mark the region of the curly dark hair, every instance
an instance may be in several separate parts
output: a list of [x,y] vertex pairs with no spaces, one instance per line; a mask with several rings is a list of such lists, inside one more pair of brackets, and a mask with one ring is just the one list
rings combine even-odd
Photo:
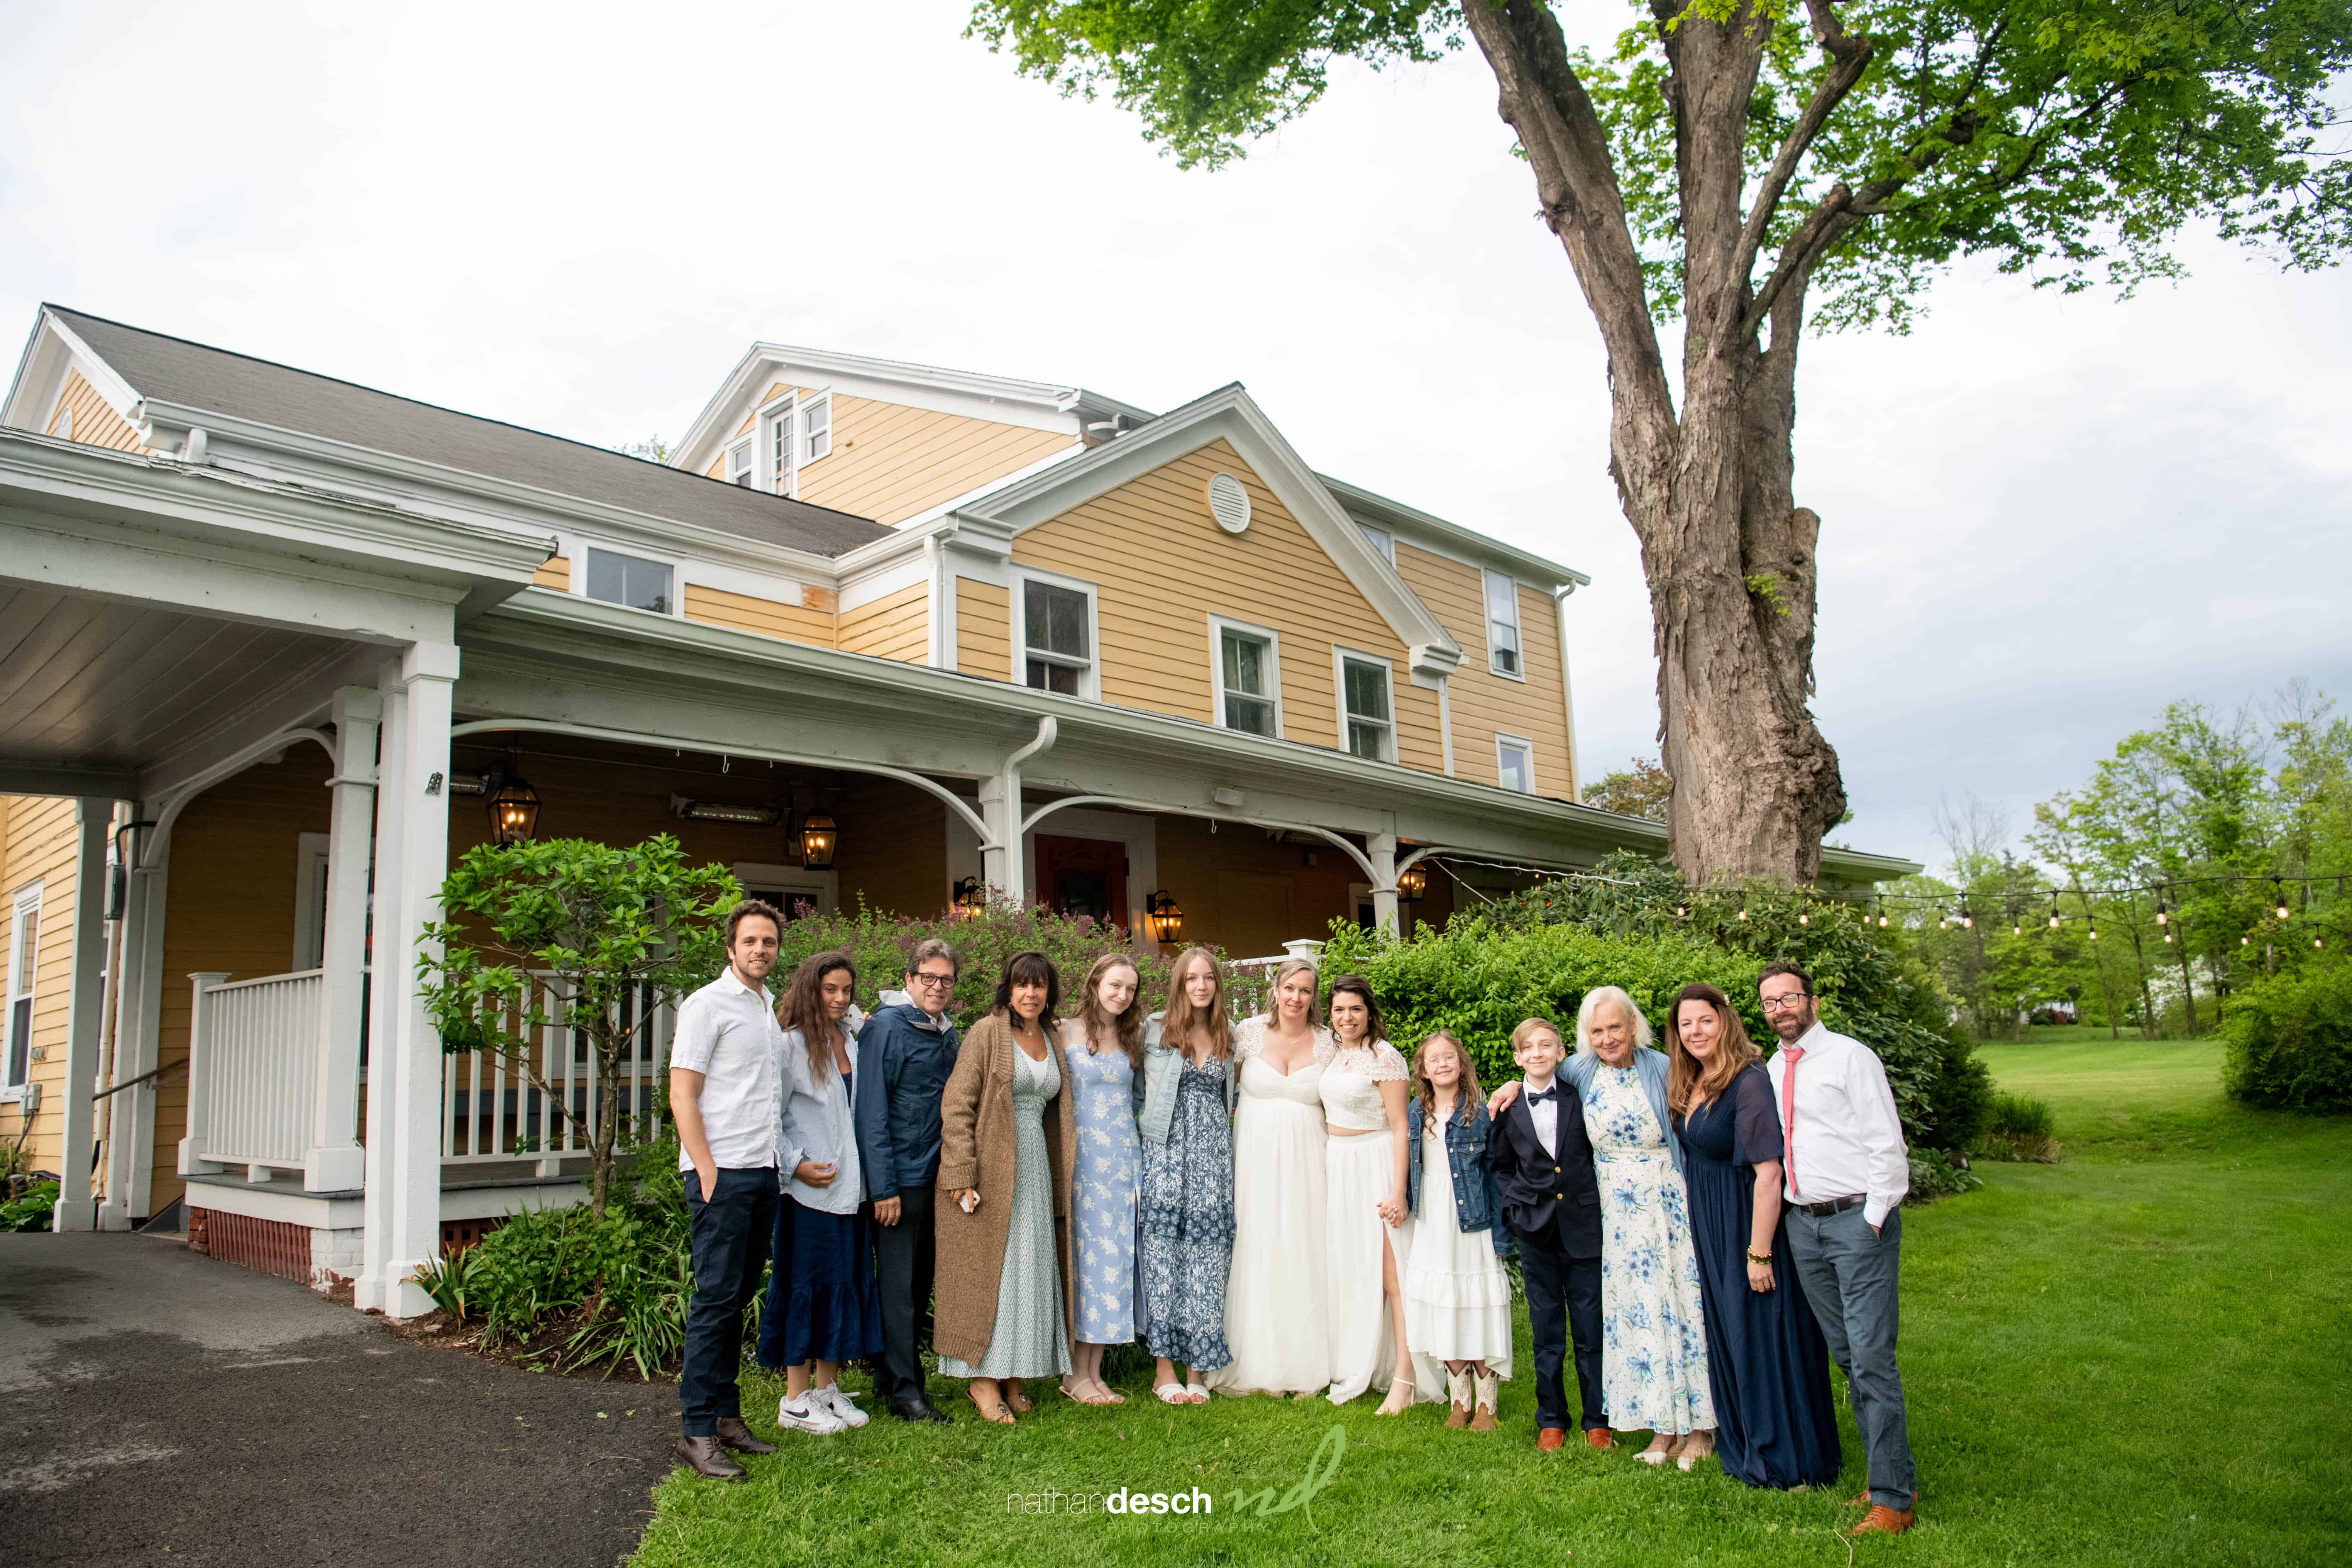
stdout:
[[1014,953],[1008,961],[995,992],[992,1013],[1009,1020],[1011,1013],[1011,994],[1014,985],[1043,984],[1046,989],[1046,1002],[1037,1022],[1041,1031],[1049,1031],[1055,1026],[1061,993],[1058,973],[1045,953],[1033,950]]
[[[1344,974],[1335,978],[1330,986],[1330,997],[1333,1002],[1343,994],[1355,995],[1361,1000],[1367,1010],[1366,1030],[1360,1045],[1368,1047],[1384,1038],[1384,1025],[1381,1011],[1368,981],[1356,974]],[[1326,1003],[1326,1017],[1329,1016],[1329,1002]],[[1333,1032],[1336,1042],[1338,1033],[1335,1026]]]

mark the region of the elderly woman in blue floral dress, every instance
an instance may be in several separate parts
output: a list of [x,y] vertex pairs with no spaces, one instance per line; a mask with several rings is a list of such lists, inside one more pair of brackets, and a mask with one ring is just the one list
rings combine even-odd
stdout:
[[1089,1405],[1123,1404],[1124,1398],[1101,1380],[1101,1367],[1107,1346],[1131,1342],[1136,1336],[1136,1258],[1140,1153],[1133,1092],[1144,1055],[1142,1010],[1136,1002],[1140,975],[1131,960],[1114,952],[1097,959],[1087,976],[1076,1017],[1066,1024],[1065,1047],[1076,1089],[1077,1153],[1075,1171],[1076,1336],[1070,1374],[1061,1385],[1070,1397]]

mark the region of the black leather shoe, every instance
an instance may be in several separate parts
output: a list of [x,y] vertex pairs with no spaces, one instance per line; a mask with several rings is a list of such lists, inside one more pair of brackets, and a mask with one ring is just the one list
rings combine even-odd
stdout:
[[900,1419],[914,1422],[951,1423],[951,1417],[931,1405],[925,1397],[918,1396],[908,1399],[892,1401],[889,1407],[892,1414]]
[[728,1456],[719,1438],[713,1436],[680,1436],[674,1447],[674,1454],[685,1466],[704,1478],[722,1481],[740,1481],[747,1479],[747,1472]]
[[740,1417],[719,1417],[715,1424],[715,1436],[725,1447],[738,1452],[757,1455],[772,1454],[779,1451],[777,1446],[760,1439],[752,1433]]

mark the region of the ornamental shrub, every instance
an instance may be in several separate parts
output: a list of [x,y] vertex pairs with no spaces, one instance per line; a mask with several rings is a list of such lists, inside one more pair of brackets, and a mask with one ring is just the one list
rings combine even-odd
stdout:
[[1666,1004],[1682,984],[1697,979],[1720,986],[1738,1008],[1748,1034],[1768,1055],[1776,1041],[1756,1002],[1755,980],[1765,962],[1787,957],[1814,974],[1826,1024],[1871,1046],[1886,1069],[1908,1142],[1918,1150],[1965,1151],[1980,1134],[1992,1093],[1990,1075],[1958,1026],[1948,995],[1895,928],[1878,928],[1862,905],[1775,887],[1691,889],[1672,868],[1627,851],[1604,859],[1590,876],[1548,881],[1402,942],[1336,924],[1324,967],[1327,975],[1357,969],[1372,981],[1401,1049],[1431,1027],[1464,1026],[1483,1073],[1517,1074],[1507,1051],[1508,1029],[1528,1013],[1545,1012],[1567,1029],[1584,991],[1603,983],[1625,987],[1663,1037]]
[[2055,1163],[2061,1152],[2054,1137],[2055,1114],[2047,1102],[2024,1095],[2000,1094],[1993,1098],[1979,1152],[1996,1160],[2027,1163]]
[[2223,1029],[2225,1040],[2224,1086],[2229,1095],[2247,1103],[2309,1113],[2352,1112],[2352,963],[2331,963],[2260,981],[2231,995]]

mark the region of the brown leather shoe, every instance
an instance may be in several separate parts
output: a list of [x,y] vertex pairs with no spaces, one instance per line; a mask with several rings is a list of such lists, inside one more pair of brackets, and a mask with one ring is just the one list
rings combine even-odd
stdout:
[[1612,1433],[1608,1428],[1592,1428],[1585,1431],[1585,1443],[1588,1447],[1594,1450],[1611,1450],[1615,1445]]
[[1566,1432],[1563,1428],[1546,1426],[1539,1431],[1538,1444],[1538,1452],[1553,1452],[1562,1447],[1566,1440]]
[[757,1455],[772,1454],[779,1451],[778,1447],[758,1438],[740,1417],[719,1417],[715,1424],[715,1435],[725,1447],[738,1452]]
[[713,1436],[680,1436],[674,1447],[674,1454],[686,1467],[706,1479],[725,1481],[740,1481],[748,1479],[746,1471],[728,1456],[719,1438]]
[[1859,1524],[1843,1532],[1850,1537],[1876,1532],[1900,1533],[1911,1528],[1916,1516],[1913,1511],[1894,1510],[1883,1505],[1873,1505]]

